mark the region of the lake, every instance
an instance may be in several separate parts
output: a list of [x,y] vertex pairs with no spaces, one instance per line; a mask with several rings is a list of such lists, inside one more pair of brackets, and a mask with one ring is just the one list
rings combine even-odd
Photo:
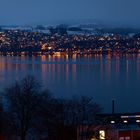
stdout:
[[94,100],[98,103],[104,108],[104,112],[111,112],[111,103],[112,99],[115,99],[115,112],[140,112],[140,54],[138,55],[113,56],[107,55],[108,56],[98,55],[87,55],[79,56],[75,55],[71,56],[66,55],[64,56],[32,56],[33,57],[25,56],[0,56],[0,81],[1,91],[5,87],[11,84],[16,80],[22,79],[25,75],[29,74],[33,74],[39,81],[42,81],[42,84],[48,88],[56,97],[67,98],[71,97],[75,95],[85,95],[92,96]]

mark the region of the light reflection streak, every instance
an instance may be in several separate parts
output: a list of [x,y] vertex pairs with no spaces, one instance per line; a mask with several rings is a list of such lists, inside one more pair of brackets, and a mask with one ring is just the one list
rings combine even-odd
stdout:
[[76,82],[76,76],[77,66],[78,65],[74,64],[72,66],[72,73],[73,81]]
[[47,76],[51,76],[51,80],[54,81],[58,80],[57,79],[57,74],[56,76],[57,71],[57,67],[56,64],[49,64],[49,75]]
[[[20,77],[21,75],[19,74],[24,73],[23,75],[24,75],[30,71],[37,75],[34,76],[39,76],[41,75],[42,80],[44,81],[48,81],[51,83],[55,84],[57,82],[60,86],[61,82],[62,82],[68,85],[72,83],[73,84],[77,85],[79,77],[78,77],[81,73],[86,75],[87,72],[89,76],[90,77],[86,79],[91,79],[90,74],[93,78],[96,71],[97,77],[95,78],[100,78],[102,83],[104,83],[104,78],[106,78],[110,83],[112,79],[117,81],[113,82],[119,84],[121,83],[121,75],[122,73],[125,77],[125,83],[129,84],[130,80],[137,78],[137,80],[139,80],[140,72],[140,54],[136,56],[132,55],[134,56],[128,55],[122,57],[126,57],[122,60],[120,56],[116,56],[112,59],[110,55],[108,55],[105,57],[101,55],[97,55],[93,56],[92,55],[82,56],[82,59],[80,55],[75,55],[71,56],[63,55],[62,57],[54,56],[48,55],[50,56],[32,57],[33,58],[27,57],[0,57],[0,71],[1,75],[5,76],[7,78],[5,80],[11,76],[14,80],[15,77]],[[80,70],[80,74],[78,73]],[[39,72],[40,75],[38,75]],[[79,64],[80,61],[80,66]],[[119,67],[122,66],[124,67]],[[81,68],[82,70],[79,69]]]
[[107,77],[110,82],[111,74],[111,61],[109,60],[107,60],[107,68],[106,66],[107,72]]
[[46,70],[47,72],[46,65],[47,64],[41,64],[42,76],[42,77],[45,81],[46,75]]
[[70,81],[69,80],[69,64],[66,64],[66,82]]
[[119,75],[120,69],[120,57],[117,57],[115,62],[116,66],[115,65],[116,69],[116,74]]
[[126,77],[128,81],[129,69],[129,62],[130,61],[126,60]]
[[41,61],[44,62],[46,62],[46,56],[44,55],[41,56]]
[[101,80],[104,80],[104,70],[105,72],[103,60],[101,60],[100,63],[100,70],[101,76]]

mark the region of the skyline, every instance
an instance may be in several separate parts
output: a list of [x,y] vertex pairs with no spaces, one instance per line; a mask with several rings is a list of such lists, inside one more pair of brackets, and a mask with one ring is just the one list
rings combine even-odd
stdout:
[[0,24],[3,25],[26,25],[49,24],[73,23],[84,22],[94,22],[106,24],[110,24],[122,26],[140,27],[140,17],[139,13],[140,11],[139,6],[140,2],[139,0],[135,0],[135,2],[131,0],[108,0],[104,1],[100,0],[85,0],[87,1],[81,0],[67,0],[69,1],[63,0],[59,0],[59,2],[55,0],[40,0],[42,1],[36,0],[37,1],[30,0],[26,0],[22,1],[16,0],[8,1],[10,0],[0,0],[1,5],[0,6]]

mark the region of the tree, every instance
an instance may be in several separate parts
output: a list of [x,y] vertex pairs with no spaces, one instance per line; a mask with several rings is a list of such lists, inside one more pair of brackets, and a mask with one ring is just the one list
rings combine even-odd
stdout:
[[94,102],[93,98],[88,96],[76,96],[72,99],[67,101],[67,105],[65,106],[67,113],[67,119],[68,123],[75,125],[78,125],[88,123],[86,124],[94,123],[95,121],[95,115],[100,112],[101,112],[102,109],[101,108],[96,102]]
[[12,86],[4,90],[4,101],[5,111],[7,118],[7,129],[9,133],[10,138],[8,139],[13,140],[17,139],[24,140],[31,139],[29,135],[38,139],[42,137],[42,138],[46,138],[49,140],[66,140],[64,139],[72,140],[70,139],[76,140],[77,127],[81,125],[83,126],[86,125],[91,126],[88,124],[94,124],[95,120],[94,116],[101,111],[100,106],[93,101],[92,97],[85,96],[75,97],[71,99],[60,99],[52,97],[52,96],[48,90],[42,91],[41,84],[32,76],[26,76],[23,80],[15,82]]
[[[44,113],[44,121],[45,119],[47,123],[43,123],[48,127],[49,133],[49,139],[52,140],[63,140],[67,139],[69,140],[71,139],[76,140],[77,132],[76,134],[78,126],[82,126],[86,125],[90,126],[90,124],[94,124],[95,122],[95,115],[101,111],[101,109],[99,105],[94,102],[93,101],[92,97],[85,96],[81,96],[79,97],[75,97],[71,99],[54,99],[52,100],[50,105],[45,105],[44,108],[46,107],[46,109],[43,109],[45,114],[46,111],[46,116]],[[48,116],[48,111],[49,113],[49,115]],[[47,101],[46,103],[48,103]],[[47,107],[49,106],[49,108]],[[47,110],[51,110],[49,111]]]
[[9,115],[9,120],[12,134],[17,135],[15,136],[20,137],[21,140],[25,140],[27,135],[32,128],[34,120],[36,119],[39,105],[40,101],[40,84],[36,81],[34,77],[30,76],[26,76],[21,82],[17,82],[12,86],[8,88],[4,91],[5,95],[5,99],[7,103],[7,112]]
[[[90,128],[95,124],[96,124],[96,120],[95,118],[96,114],[101,112],[102,109],[101,108],[98,104],[94,102],[92,97],[86,96],[80,96],[78,97],[79,96],[75,97],[67,103],[66,109],[67,115],[66,120],[68,125],[72,126],[75,131],[77,131],[81,133],[81,140],[84,138],[82,137],[88,137]],[[87,130],[87,131],[84,130],[85,126]]]
[[4,140],[5,131],[6,123],[5,112],[4,114],[2,102],[0,99],[0,140]]

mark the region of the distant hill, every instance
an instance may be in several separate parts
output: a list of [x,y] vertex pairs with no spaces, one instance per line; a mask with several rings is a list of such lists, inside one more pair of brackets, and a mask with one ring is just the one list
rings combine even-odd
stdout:
[[132,28],[99,28],[101,29],[97,28],[96,27],[96,31],[102,33],[110,33],[123,34],[121,35],[125,34],[124,35],[131,33],[140,34],[140,29]]

